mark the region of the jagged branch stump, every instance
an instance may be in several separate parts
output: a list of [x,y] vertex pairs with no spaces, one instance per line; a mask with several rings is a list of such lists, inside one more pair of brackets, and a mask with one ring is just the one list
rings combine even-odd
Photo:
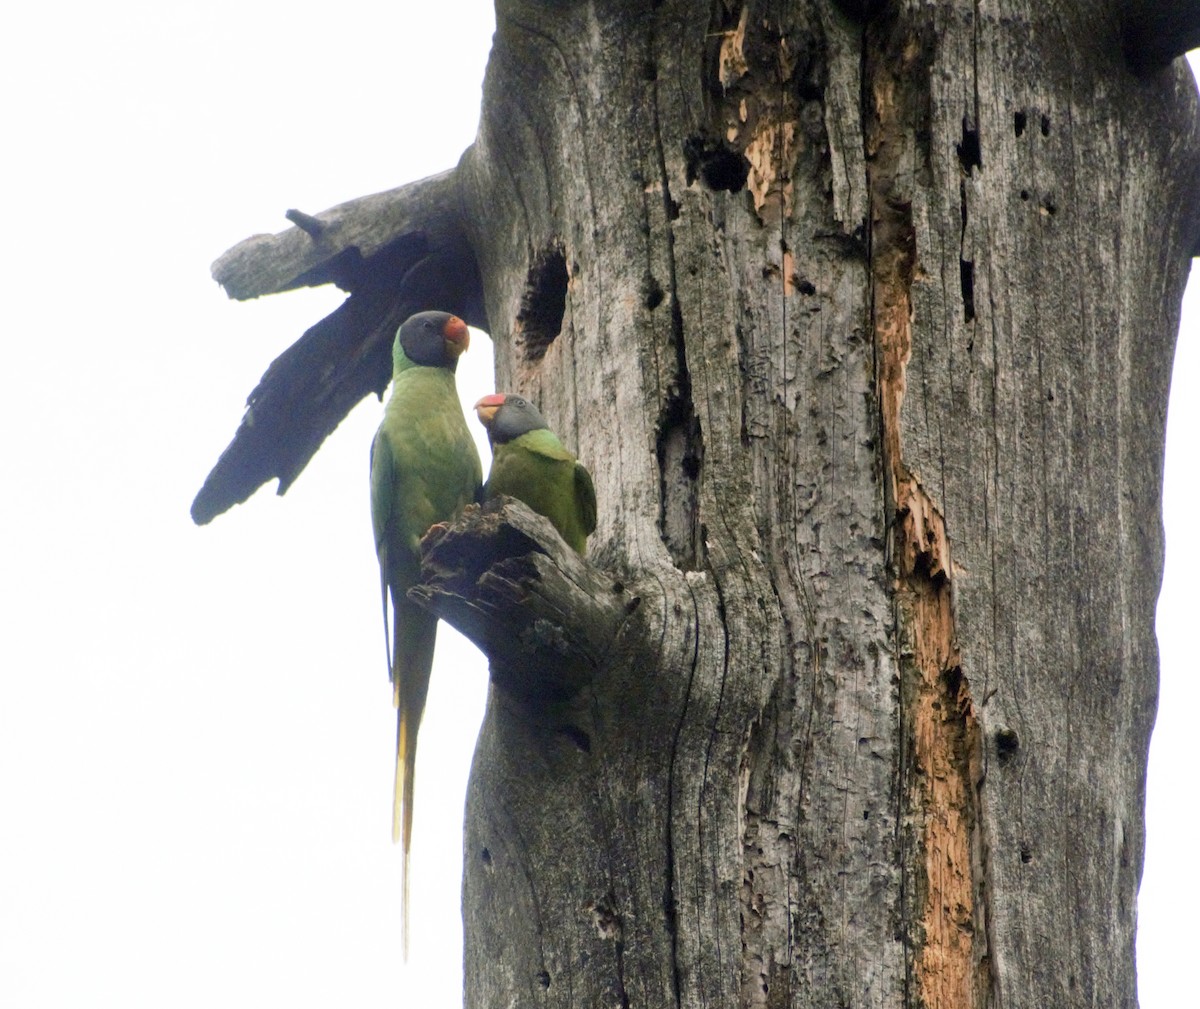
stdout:
[[[724,649],[702,648],[701,638],[713,642],[716,605],[706,576],[651,570],[628,585],[571,551],[548,521],[511,498],[467,508],[458,520],[432,529],[423,542],[423,582],[409,593],[480,645],[490,658],[492,686],[475,752],[467,800],[464,879],[465,981],[468,1004],[489,1005],[513,999],[533,1005],[553,985],[576,1006],[620,1001],[628,949],[654,963],[655,976],[637,984],[669,992],[677,949],[674,882],[678,866],[694,864],[696,838],[679,825],[702,803],[707,817],[716,814],[708,800],[728,794],[736,772],[709,734],[716,716],[713,695],[698,682],[723,661]],[[713,913],[724,933],[732,940],[731,916]],[[497,964],[505,964],[506,984],[492,979]],[[701,774],[713,794],[696,792]]]
[[560,700],[576,695],[603,665],[626,618],[640,603],[621,583],[586,561],[565,543],[549,521],[515,499],[503,497],[480,506],[469,506],[453,524],[435,526],[422,542],[422,584],[409,591],[412,598],[459,630],[489,656],[492,680],[514,695],[529,699]]
[[193,520],[204,525],[275,477],[280,495],[288,489],[329,434],[361,399],[372,393],[381,395],[391,377],[391,347],[397,327],[412,312],[435,308],[454,312],[472,325],[487,328],[476,258],[462,225],[457,171],[451,171],[383,193],[351,201],[314,216],[292,209],[286,215],[296,226],[278,234],[253,236],[226,252],[212,266],[213,275],[231,297],[242,300],[302,287],[333,283],[351,295],[339,308],[307,330],[301,338],[272,363],[247,400],[247,410],[234,437],[210,473],[192,505]]

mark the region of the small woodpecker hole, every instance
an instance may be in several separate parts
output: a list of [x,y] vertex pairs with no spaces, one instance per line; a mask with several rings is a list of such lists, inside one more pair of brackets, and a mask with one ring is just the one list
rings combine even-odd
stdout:
[[997,731],[994,736],[998,760],[1002,765],[1008,763],[1015,757],[1020,745],[1018,734],[1014,730],[1005,728]]
[[964,321],[970,323],[975,317],[974,278],[974,265],[972,261],[960,259],[960,283],[963,305]]
[[965,116],[962,121],[962,139],[956,147],[956,152],[964,174],[969,176],[973,168],[982,168],[982,160],[980,139],[978,129],[972,127],[969,121]]
[[736,193],[744,188],[749,174],[750,165],[743,154],[722,141],[715,141],[702,135],[693,135],[684,142],[684,151],[686,167],[686,178],[689,185],[698,178],[710,190]]

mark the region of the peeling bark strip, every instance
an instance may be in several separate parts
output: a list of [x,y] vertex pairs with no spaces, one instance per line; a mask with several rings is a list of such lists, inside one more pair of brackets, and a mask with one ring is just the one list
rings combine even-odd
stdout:
[[913,834],[903,850],[902,917],[911,931],[910,984],[925,1009],[958,1009],[985,1005],[989,988],[983,951],[986,940],[982,930],[977,930],[973,868],[978,819],[975,788],[980,778],[980,732],[959,651],[952,600],[950,548],[943,515],[916,475],[905,466],[901,414],[912,347],[912,287],[919,270],[907,177],[922,152],[910,146],[919,130],[925,83],[920,76],[929,65],[919,39],[908,37],[887,60],[888,47],[866,68],[871,105],[868,121],[867,146],[871,207],[871,268],[876,360],[896,614],[894,647],[901,670],[901,747],[906,756],[902,776],[901,819]]
[[910,815],[915,826],[925,877],[916,887],[920,910],[914,973],[921,999],[927,1008],[985,1006],[989,983],[982,959],[983,933],[975,931],[973,848],[977,843],[977,808],[974,791],[980,778],[980,731],[966,677],[962,673],[952,605],[948,545],[944,522],[926,493],[910,475],[905,475],[896,518],[897,627],[912,658],[903,663],[903,723],[913,757],[906,784]]
[[[725,18],[713,24],[710,34],[721,41],[717,55],[717,83],[721,96],[711,128],[717,139],[706,142],[694,137],[695,151],[708,151],[708,160],[693,172],[710,188],[738,192],[744,185],[751,193],[755,213],[764,224],[776,224],[790,216],[794,208],[793,166],[796,159],[802,99],[815,97],[811,90],[793,80],[798,70],[805,71],[809,54],[797,54],[795,37],[790,38],[775,21],[763,17],[751,18],[751,4],[739,10],[724,10]],[[785,285],[791,280],[785,272]]]

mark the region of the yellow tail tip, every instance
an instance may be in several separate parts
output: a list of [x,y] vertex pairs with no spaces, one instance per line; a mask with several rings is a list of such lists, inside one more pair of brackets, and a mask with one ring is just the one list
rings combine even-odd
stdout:
[[404,711],[398,716],[392,828],[393,842],[399,841],[403,833],[403,825],[405,820],[406,802],[410,801],[406,795],[406,767],[408,755],[407,722]]

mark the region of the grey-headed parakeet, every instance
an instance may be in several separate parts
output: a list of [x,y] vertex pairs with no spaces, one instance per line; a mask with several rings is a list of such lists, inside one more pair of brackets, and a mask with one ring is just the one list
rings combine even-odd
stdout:
[[371,506],[376,548],[380,568],[386,639],[390,590],[394,625],[388,664],[397,716],[396,771],[392,838],[403,843],[403,936],[407,954],[409,865],[413,809],[413,787],[417,736],[429,686],[438,619],[411,602],[405,593],[420,579],[418,543],[432,525],[451,519],[464,505],[477,499],[482,479],[481,464],[458,398],[454,376],[460,355],[469,347],[468,326],[452,314],[430,311],[413,315],[400,326],[393,346],[393,388],[371,450]]
[[585,554],[587,537],[596,528],[597,510],[593,480],[586,469],[549,428],[538,409],[522,396],[497,393],[482,398],[475,405],[476,414],[486,429],[493,451],[493,461],[484,492],[485,500],[504,494],[515,497],[549,519],[568,544],[580,554]]

